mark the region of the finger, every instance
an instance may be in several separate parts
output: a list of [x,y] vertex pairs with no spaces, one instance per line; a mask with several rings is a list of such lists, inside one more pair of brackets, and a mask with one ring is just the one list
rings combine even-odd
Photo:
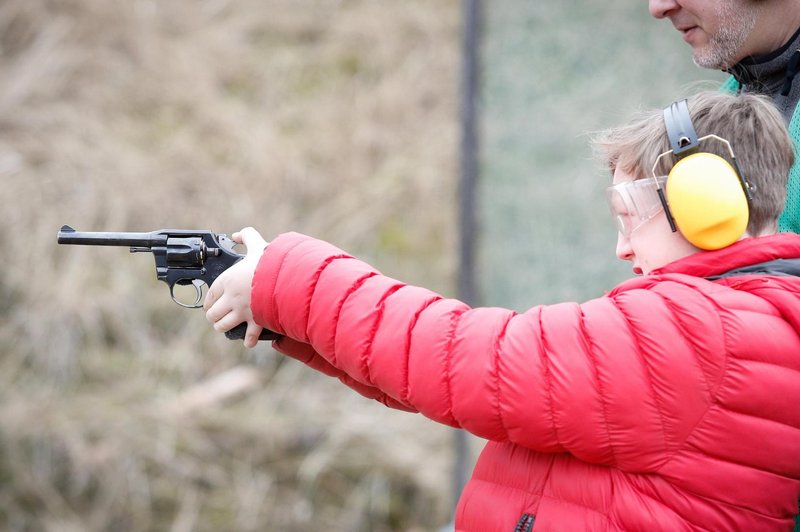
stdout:
[[244,345],[249,348],[254,348],[257,344],[261,333],[264,328],[252,322],[248,322],[247,328],[244,340]]
[[213,287],[210,287],[206,293],[204,301],[203,306],[204,311],[208,311],[217,300],[218,298],[217,293],[215,292]]
[[232,329],[244,321],[244,319],[236,312],[232,311],[222,317],[214,322],[213,326],[216,332],[226,332]]
[[212,323],[216,323],[232,311],[231,305],[224,304],[224,301],[219,301],[211,306],[207,312],[206,310],[206,319]]

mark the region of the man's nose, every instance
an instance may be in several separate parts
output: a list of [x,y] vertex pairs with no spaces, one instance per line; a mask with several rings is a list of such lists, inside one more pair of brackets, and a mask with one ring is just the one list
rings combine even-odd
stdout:
[[627,261],[631,261],[634,255],[632,249],[630,245],[630,240],[627,236],[626,238],[622,233],[618,233],[618,236],[616,248],[616,255],[620,260]]
[[681,5],[675,0],[649,0],[649,12],[654,18],[661,19],[667,17],[671,11],[678,9]]

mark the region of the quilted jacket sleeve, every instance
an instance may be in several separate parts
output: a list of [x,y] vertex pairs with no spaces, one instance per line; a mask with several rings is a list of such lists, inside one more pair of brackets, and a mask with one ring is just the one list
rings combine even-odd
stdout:
[[273,342],[273,347],[280,352],[304,363],[310,367],[326,375],[337,378],[342,382],[364,396],[378,401],[389,407],[401,410],[416,411],[411,407],[396,400],[375,387],[355,380],[343,371],[332,365],[315,351],[311,345],[300,342],[288,337],[283,337]]
[[300,358],[325,372],[342,378],[347,384],[361,386],[361,392],[393,406],[414,409],[439,422],[463,428],[485,439],[513,442],[543,452],[569,452],[586,461],[645,471],[657,469],[666,455],[679,447],[710,405],[723,368],[726,349],[721,316],[713,300],[680,283],[625,291],[582,304],[572,303],[535,307],[522,314],[499,308],[470,308],[461,302],[394,280],[329,244],[290,232],[275,239],[264,253],[253,281],[252,308],[257,322],[309,347]]

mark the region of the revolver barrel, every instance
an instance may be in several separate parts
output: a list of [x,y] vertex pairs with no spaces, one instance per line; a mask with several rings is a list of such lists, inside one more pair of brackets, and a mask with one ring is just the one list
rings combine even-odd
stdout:
[[155,246],[164,244],[166,237],[157,233],[113,232],[80,232],[67,225],[63,225],[58,233],[58,244],[90,245],[119,246],[141,247],[148,248]]

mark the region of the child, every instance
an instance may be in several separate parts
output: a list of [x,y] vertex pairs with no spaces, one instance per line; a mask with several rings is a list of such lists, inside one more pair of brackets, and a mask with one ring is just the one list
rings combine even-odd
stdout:
[[[775,233],[794,151],[779,112],[763,97],[707,92],[664,110],[646,113],[624,127],[604,133],[596,142],[614,176],[608,199],[619,224],[617,257],[631,262],[636,276],[589,302],[536,306],[522,314],[499,308],[475,308],[385,276],[328,243],[293,233],[280,235],[268,245],[252,227],[235,236],[247,246],[248,256],[221,276],[210,289],[205,304],[208,318],[219,332],[248,321],[247,346],[254,346],[262,326],[284,335],[275,348],[392,407],[419,412],[436,421],[464,429],[489,440],[460,499],[456,515],[456,530],[511,532],[515,530],[791,530],[800,486],[800,235]],[[702,186],[703,174],[686,181],[680,172],[692,163],[721,156],[731,162],[734,153],[741,173],[734,172],[732,215],[716,205],[717,191],[698,205],[685,197]],[[705,152],[677,159],[687,142]],[[694,222],[708,212],[721,231]]]

